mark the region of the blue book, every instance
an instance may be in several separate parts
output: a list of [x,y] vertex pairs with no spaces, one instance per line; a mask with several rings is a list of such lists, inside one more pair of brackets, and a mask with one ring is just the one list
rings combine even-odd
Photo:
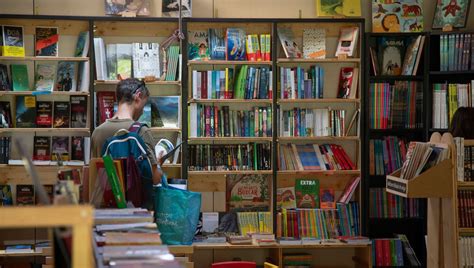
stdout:
[[246,59],[246,34],[244,30],[239,28],[227,28],[226,40],[227,46],[227,60],[234,60],[241,61]]
[[318,90],[319,96],[318,96],[321,100],[323,97],[324,81],[324,69],[320,67],[318,67],[319,73],[318,78],[319,76],[319,81]]
[[403,251],[402,245],[402,241],[400,239],[396,239],[395,242],[396,253],[397,261],[398,266],[404,266]]
[[214,99],[218,99],[220,95],[220,71],[212,71],[213,87],[213,93],[212,91],[213,96],[212,98]]

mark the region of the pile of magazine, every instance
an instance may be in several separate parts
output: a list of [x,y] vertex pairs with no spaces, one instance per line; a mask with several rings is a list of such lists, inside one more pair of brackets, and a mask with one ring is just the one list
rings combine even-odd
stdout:
[[448,158],[449,152],[449,147],[445,144],[432,143],[416,142],[410,142],[407,153],[405,162],[402,167],[400,178],[402,179],[409,180],[419,175],[430,168],[435,166],[442,161]]

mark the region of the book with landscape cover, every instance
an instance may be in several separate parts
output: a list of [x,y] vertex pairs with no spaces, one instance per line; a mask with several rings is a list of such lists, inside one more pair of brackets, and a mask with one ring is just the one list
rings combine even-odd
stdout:
[[54,104],[54,114],[53,127],[56,128],[69,128],[70,126],[70,103],[66,101],[55,101]]
[[27,91],[30,89],[29,82],[28,69],[26,64],[11,64],[10,66],[12,85],[13,91]]
[[25,57],[24,36],[23,34],[24,32],[23,26],[17,26],[3,25],[3,37],[2,56]]
[[108,119],[112,118],[114,114],[114,105],[116,101],[116,99],[115,92],[103,91],[95,93],[97,94],[97,106],[98,110],[97,114],[98,118],[97,119],[98,125],[102,124],[104,122]]
[[123,80],[132,77],[132,44],[116,44],[117,54],[117,76],[119,80]]
[[52,127],[53,117],[53,105],[51,101],[37,101],[36,110],[36,126],[39,128],[50,128]]
[[75,62],[62,61],[58,63],[57,72],[56,91],[76,91],[77,89],[77,74],[78,74],[77,70],[78,66],[76,62]]
[[50,161],[51,159],[51,137],[47,136],[35,136],[34,139],[33,160],[42,161]]
[[4,121],[1,122],[0,125],[1,128],[9,128],[13,127],[12,114],[11,105],[9,101],[0,101],[0,115],[3,116]]
[[208,36],[208,32],[206,31],[188,31],[188,39],[189,37],[188,46],[188,54],[189,60],[206,60],[210,59],[209,47]]
[[226,59],[229,60],[237,60],[237,61],[246,59],[246,34],[244,29],[238,28],[227,28],[226,33]]
[[209,44],[210,58],[213,60],[225,60],[226,58],[226,50],[225,31],[222,29],[215,28],[211,28],[209,29],[208,38]]
[[16,96],[16,127],[21,128],[32,128],[36,127],[36,96]]
[[324,59],[326,56],[326,30],[322,28],[312,28],[308,29],[303,29],[303,57],[307,59]]
[[84,137],[82,136],[74,136],[72,137],[71,138],[71,160],[74,161],[84,161]]
[[58,136],[54,136],[52,137],[51,156],[51,160],[54,161],[58,161],[57,155],[58,157],[58,154],[62,161],[68,161],[70,157],[69,156],[69,137]]
[[261,174],[234,174],[226,176],[226,201],[227,211],[268,211],[270,208],[270,202],[271,190],[270,192],[271,175]]
[[34,205],[34,195],[35,197],[34,189],[33,185],[24,185],[18,184],[16,187],[16,204],[17,206],[21,206]]
[[296,202],[297,208],[319,208],[320,203],[319,198],[320,189],[319,184],[319,180],[315,179],[296,179],[295,184]]
[[87,96],[81,96],[83,95],[79,96],[71,96],[70,98],[71,112],[71,127],[74,128],[86,128],[87,120],[87,111],[88,107],[87,102]]
[[35,27],[35,56],[43,56],[58,57],[58,44],[59,40],[58,27]]
[[151,127],[151,120],[152,116],[151,107],[151,103],[148,102],[145,106],[144,105],[143,112],[142,114],[138,120],[140,122],[147,125],[149,127]]
[[39,63],[41,64],[37,64],[36,68],[35,79],[35,90],[38,91],[53,91],[54,85],[55,87],[56,70],[56,66],[55,64],[47,63]]
[[3,64],[0,64],[0,91],[10,91],[11,89],[10,80],[8,74],[8,69],[7,65]]
[[150,97],[151,107],[151,127],[161,127],[180,128],[180,96],[154,96]]
[[287,58],[301,58],[302,54],[298,44],[299,43],[294,36],[294,34],[291,28],[285,27],[282,27],[278,28],[278,35],[282,46],[284,51]]
[[0,185],[0,207],[3,206],[9,206],[13,205],[13,199],[12,195],[11,186],[9,185]]

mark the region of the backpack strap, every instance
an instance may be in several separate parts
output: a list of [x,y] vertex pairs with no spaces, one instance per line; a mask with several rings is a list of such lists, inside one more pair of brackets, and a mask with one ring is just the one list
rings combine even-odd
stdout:
[[128,131],[133,133],[137,133],[137,135],[143,126],[148,126],[144,123],[140,123],[142,122],[135,121],[129,128]]

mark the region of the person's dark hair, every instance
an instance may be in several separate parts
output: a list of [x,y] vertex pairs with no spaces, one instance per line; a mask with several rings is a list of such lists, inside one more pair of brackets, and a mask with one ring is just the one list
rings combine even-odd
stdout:
[[451,125],[449,130],[454,137],[463,137],[466,139],[474,139],[474,108],[470,107],[460,107],[455,112],[451,121]]
[[149,97],[149,91],[144,82],[139,80],[135,78],[129,78],[119,82],[116,89],[116,94],[118,103],[124,102],[128,103],[132,103],[133,99],[133,95],[137,93],[138,92],[142,92],[145,96]]

